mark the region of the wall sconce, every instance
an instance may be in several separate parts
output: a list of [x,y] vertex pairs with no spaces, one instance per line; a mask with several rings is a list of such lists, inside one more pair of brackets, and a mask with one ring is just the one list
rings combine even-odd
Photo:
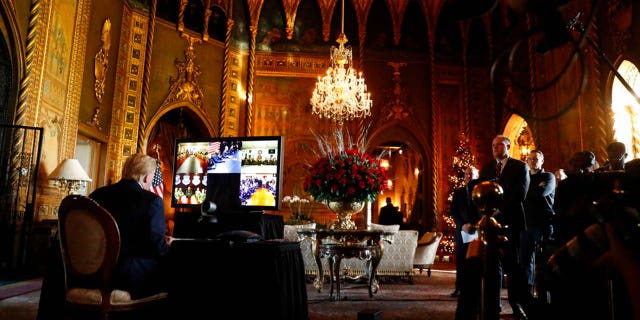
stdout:
[[525,161],[530,152],[535,148],[535,143],[532,136],[531,132],[529,130],[528,126],[525,125],[521,130],[519,135],[516,140],[516,142],[519,148],[521,160]]
[[78,191],[86,187],[86,183],[92,181],[77,159],[66,159],[56,167],[48,177],[49,180],[54,180],[54,185],[62,191],[66,190],[67,195],[76,193]]
[[381,159],[380,162],[380,166],[384,168],[386,170],[388,170],[390,166],[389,160],[385,159]]

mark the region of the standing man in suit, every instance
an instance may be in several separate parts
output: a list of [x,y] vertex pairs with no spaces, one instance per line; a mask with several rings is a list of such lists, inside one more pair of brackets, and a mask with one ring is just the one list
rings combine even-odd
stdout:
[[494,218],[503,226],[507,225],[506,234],[508,241],[505,245],[501,262],[502,267],[508,276],[507,286],[509,302],[513,310],[513,315],[518,319],[527,319],[524,308],[531,299],[526,291],[527,286],[519,264],[520,233],[526,228],[526,221],[524,203],[530,183],[529,168],[525,162],[510,157],[509,152],[511,145],[510,139],[503,135],[497,135],[492,142],[492,152],[494,159],[484,165],[480,172],[480,181],[490,180],[499,183],[503,189],[503,200]]
[[471,195],[473,188],[477,183],[479,175],[478,169],[471,164],[464,170],[464,185],[453,192],[450,214],[456,225],[455,243],[456,255],[456,274],[455,289],[450,297],[455,297],[459,296],[461,291],[466,258],[469,243],[463,241],[461,233],[463,231],[469,234],[476,234],[475,226],[480,218],[480,214],[478,208],[471,199]]
[[89,195],[112,214],[119,228],[121,240],[120,254],[116,265],[113,286],[130,292],[133,299],[137,299],[149,296],[162,291],[166,291],[167,276],[163,274],[163,262],[168,252],[172,237],[166,235],[166,225],[164,211],[164,204],[161,198],[149,190],[152,184],[156,167],[156,160],[149,156],[141,153],[136,153],[127,158],[123,167],[121,180],[115,184],[102,187],[97,189]]
[[394,206],[390,197],[386,197],[386,205],[380,209],[380,214],[378,219],[378,223],[384,225],[398,225],[402,226],[403,220],[402,214],[398,210],[398,208]]
[[554,173],[545,171],[542,166],[544,162],[544,156],[541,150],[532,150],[527,157],[527,164],[529,165],[530,179],[530,184],[525,201],[526,227],[521,233],[521,237],[520,242],[521,264],[525,278],[529,287],[529,292],[533,292],[534,286],[540,278],[543,268],[536,269],[536,265],[540,265],[537,259],[542,259],[542,255],[535,255],[536,247],[542,246],[543,241],[549,240],[552,230],[552,219],[554,215],[553,205],[556,185]]

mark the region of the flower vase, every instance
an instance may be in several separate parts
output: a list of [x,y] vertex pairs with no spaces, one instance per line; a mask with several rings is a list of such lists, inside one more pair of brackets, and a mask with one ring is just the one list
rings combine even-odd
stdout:
[[328,201],[326,204],[329,209],[337,215],[337,220],[329,228],[333,229],[352,230],[357,229],[355,222],[351,220],[353,214],[360,212],[364,207],[365,202],[336,201]]

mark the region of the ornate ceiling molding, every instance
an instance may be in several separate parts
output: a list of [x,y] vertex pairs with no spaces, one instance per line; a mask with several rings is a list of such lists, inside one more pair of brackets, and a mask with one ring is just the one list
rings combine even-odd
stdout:
[[445,0],[419,0],[419,3],[423,11],[426,21],[427,26],[427,30],[429,37],[429,42],[432,49],[435,42],[435,33],[437,25],[440,12],[444,4]]
[[282,0],[284,8],[286,19],[286,35],[287,39],[291,40],[293,36],[294,26],[297,10],[300,0]]
[[337,0],[319,0],[317,1],[321,11],[322,23],[322,29],[323,39],[325,42],[331,40],[329,39],[330,33],[330,26],[334,10]]
[[408,4],[408,0],[385,0],[391,14],[392,21],[394,34],[394,44],[399,46],[401,38],[401,29],[404,15],[406,8]]
[[355,9],[358,23],[358,31],[360,43],[361,48],[363,46],[366,35],[366,29],[368,18],[369,13],[373,0],[352,0],[353,5]]
[[247,0],[248,8],[249,6],[250,22],[250,27],[251,37],[254,38],[258,35],[257,34],[258,24],[262,6],[264,2],[264,0]]

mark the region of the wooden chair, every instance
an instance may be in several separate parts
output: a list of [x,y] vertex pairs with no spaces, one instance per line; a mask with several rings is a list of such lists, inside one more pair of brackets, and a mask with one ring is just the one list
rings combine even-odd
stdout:
[[59,208],[59,226],[60,244],[65,276],[65,313],[72,317],[79,314],[83,318],[88,314],[97,314],[102,319],[106,319],[113,313],[122,314],[126,311],[150,310],[152,306],[158,306],[167,300],[167,293],[161,293],[133,301],[129,292],[116,289],[110,287],[111,274],[118,259],[121,241],[118,227],[115,220],[109,212],[92,199],[79,195],[69,195],[63,199]]
[[427,269],[427,274],[429,278],[431,274],[431,269],[434,263],[438,247],[441,240],[443,236],[443,232],[427,232],[419,239],[414,258],[414,268],[418,268],[420,273],[421,273],[423,269]]

